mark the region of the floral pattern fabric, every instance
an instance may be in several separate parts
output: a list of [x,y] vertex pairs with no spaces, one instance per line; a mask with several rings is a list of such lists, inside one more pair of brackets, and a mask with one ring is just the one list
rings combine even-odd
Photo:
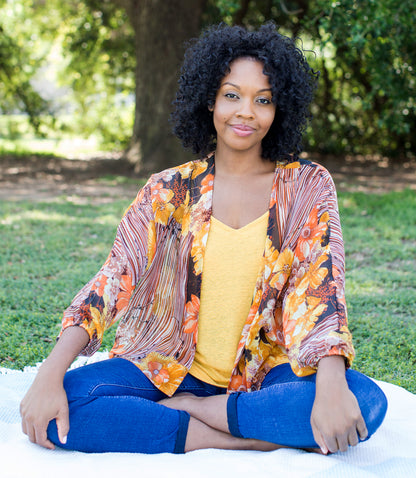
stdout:
[[[64,314],[63,329],[73,325],[84,327],[91,338],[83,353],[87,355],[98,350],[105,330],[115,322],[119,323],[111,355],[126,358],[135,363],[158,388],[169,396],[173,394],[187,373],[193,361],[198,334],[198,318],[205,249],[209,232],[215,174],[215,160],[213,156],[154,174],[140,192],[121,220],[110,255],[97,275],[80,291]],[[320,358],[330,355],[343,355],[348,365],[354,357],[351,335],[348,329],[344,291],[344,253],[335,188],[329,173],[321,166],[304,160],[291,163],[277,163],[269,207],[269,218],[261,269],[253,294],[252,304],[239,342],[228,392],[258,390],[264,377],[272,367],[288,360],[294,372],[300,376],[313,373]]]

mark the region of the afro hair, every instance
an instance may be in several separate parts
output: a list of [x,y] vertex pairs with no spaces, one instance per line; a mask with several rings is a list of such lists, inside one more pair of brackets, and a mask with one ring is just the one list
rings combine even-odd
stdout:
[[276,107],[275,118],[267,134],[262,141],[262,157],[273,161],[293,161],[302,150],[302,137],[311,116],[309,108],[317,82],[318,74],[312,70],[306,60],[302,50],[296,46],[295,41],[279,33],[276,26],[271,22],[263,25],[256,31],[249,31],[240,26],[214,25],[205,30],[199,39],[195,39],[186,50],[172,116],[173,132],[181,141],[184,147],[199,155],[205,155],[215,150],[216,136],[212,114],[209,110],[215,103],[216,94],[223,78],[230,70],[230,65],[235,59],[243,57],[252,57],[262,62],[264,66],[264,74],[268,76],[272,91],[272,99]]

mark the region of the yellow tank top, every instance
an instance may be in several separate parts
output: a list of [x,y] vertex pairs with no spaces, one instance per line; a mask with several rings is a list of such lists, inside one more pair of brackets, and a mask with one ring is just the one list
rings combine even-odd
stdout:
[[192,375],[208,383],[223,387],[227,387],[233,368],[238,344],[244,324],[248,315],[264,249],[268,220],[268,211],[265,214],[240,229],[233,229],[211,216],[211,223],[204,257],[198,325],[198,337],[195,358],[190,370]]

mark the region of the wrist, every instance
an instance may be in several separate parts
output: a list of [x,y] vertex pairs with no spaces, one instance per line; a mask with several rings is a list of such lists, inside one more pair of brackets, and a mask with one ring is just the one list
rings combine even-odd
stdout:
[[47,358],[40,367],[36,378],[44,380],[62,382],[67,369],[65,365],[57,363],[57,361]]
[[329,384],[333,386],[337,384],[346,384],[345,371],[346,369],[345,364],[345,360],[343,356],[326,356],[321,359],[318,363],[318,368],[317,370],[316,383],[318,387],[321,384]]

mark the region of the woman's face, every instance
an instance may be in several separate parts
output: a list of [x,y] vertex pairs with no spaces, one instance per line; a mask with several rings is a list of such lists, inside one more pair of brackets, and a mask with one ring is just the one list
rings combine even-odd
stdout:
[[260,156],[261,152],[261,142],[274,120],[276,107],[272,102],[272,91],[268,78],[263,72],[263,63],[253,58],[238,58],[231,63],[229,72],[222,80],[219,90],[217,91],[215,103],[212,109],[214,125],[217,133],[217,151],[242,152],[251,151]]

